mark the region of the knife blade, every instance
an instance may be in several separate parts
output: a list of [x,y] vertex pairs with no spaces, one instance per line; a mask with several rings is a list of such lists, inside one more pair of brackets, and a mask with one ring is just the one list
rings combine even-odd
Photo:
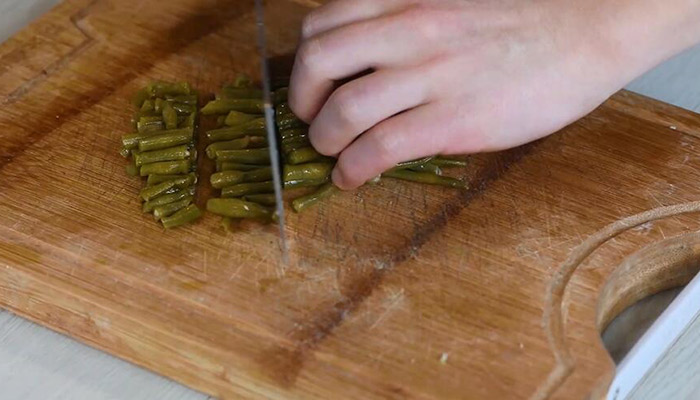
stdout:
[[272,101],[270,72],[267,53],[266,28],[265,30],[263,0],[255,0],[258,50],[261,58],[261,75],[262,79],[265,122],[266,129],[273,175],[273,181],[276,203],[276,214],[278,218],[279,234],[279,243],[281,250],[283,263],[287,265],[289,260],[285,229],[285,220],[282,193],[282,180],[278,148],[273,106]]

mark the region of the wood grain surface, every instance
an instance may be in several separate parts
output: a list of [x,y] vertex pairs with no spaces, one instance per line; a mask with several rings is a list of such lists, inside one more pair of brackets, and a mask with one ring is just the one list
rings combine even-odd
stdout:
[[[162,4],[141,1],[69,0],[0,47],[0,129],[0,300],[4,308],[220,398],[578,398],[602,394],[613,373],[613,364],[600,342],[600,331],[619,309],[653,292],[683,283],[696,270],[692,264],[665,263],[677,279],[667,282],[615,279],[623,268],[638,277],[626,259],[661,239],[697,230],[699,156],[700,116],[623,91],[586,118],[546,140],[507,152],[473,157],[463,174],[471,189],[459,192],[389,181],[332,199],[310,212],[288,218],[292,264],[280,264],[274,227],[252,226],[240,233],[226,234],[212,215],[192,227],[166,232],[138,211],[138,182],[125,176],[118,152],[120,134],[128,128],[130,94],[151,79],[184,79],[208,95],[239,71],[257,74],[252,1],[177,0]],[[294,50],[299,22],[311,4],[307,1],[276,0],[267,3],[272,51],[281,55]]]

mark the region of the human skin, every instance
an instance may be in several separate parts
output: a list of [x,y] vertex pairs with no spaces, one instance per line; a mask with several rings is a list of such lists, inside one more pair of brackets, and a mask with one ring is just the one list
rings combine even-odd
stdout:
[[668,58],[700,41],[700,0],[373,0],[335,0],[311,12],[304,21],[301,41],[291,79],[289,96],[290,108],[310,125],[310,141],[321,154],[339,157],[332,178],[340,189],[354,189],[397,163],[430,155],[466,154],[495,151],[517,146],[546,136],[581,118],[634,78]]

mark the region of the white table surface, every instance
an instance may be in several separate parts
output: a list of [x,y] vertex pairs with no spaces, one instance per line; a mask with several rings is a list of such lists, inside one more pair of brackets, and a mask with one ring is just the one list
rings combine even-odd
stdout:
[[[80,399],[103,400],[204,400],[209,397],[174,382],[82,344],[4,311],[0,311],[0,400],[47,400]],[[700,46],[668,62],[632,83],[628,88],[651,97],[689,109],[700,112]],[[56,4],[58,0],[0,0],[0,43]]]

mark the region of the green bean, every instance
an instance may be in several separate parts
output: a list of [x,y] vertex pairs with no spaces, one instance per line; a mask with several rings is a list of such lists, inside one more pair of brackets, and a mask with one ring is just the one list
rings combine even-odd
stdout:
[[187,144],[154,151],[142,152],[134,156],[136,166],[142,166],[142,165],[156,162],[182,160],[191,157],[191,152]]
[[291,152],[305,147],[309,147],[311,145],[308,137],[304,136],[297,137],[293,137],[282,140],[280,145],[282,152],[286,154]]
[[256,203],[233,198],[227,199],[209,199],[207,203],[207,210],[212,213],[226,217],[233,218],[262,218],[271,216],[271,211],[263,206]]
[[203,215],[201,211],[196,205],[192,204],[185,208],[180,210],[174,214],[168,217],[160,219],[163,225],[166,229],[173,228],[179,226],[192,222],[198,219]]
[[186,207],[191,204],[194,198],[193,196],[186,196],[182,198],[182,199],[162,205],[153,208],[153,213],[154,217],[157,221],[174,214],[178,211]]
[[206,153],[208,158],[212,159],[216,158],[216,151],[223,150],[234,150],[245,149],[249,146],[251,137],[247,136],[242,138],[229,141],[212,143],[206,149]]
[[163,109],[163,106],[165,102],[166,101],[161,98],[156,98],[154,101],[154,111],[159,114],[161,114]]
[[393,171],[391,170],[383,174],[383,176],[404,180],[428,184],[445,186],[457,188],[466,188],[467,186],[463,181],[450,177],[436,175],[432,173],[422,172],[415,172],[407,170],[397,170]]
[[155,81],[147,85],[146,90],[150,95],[150,97],[163,97],[167,95],[173,96],[182,95],[187,95],[191,94],[191,88],[189,84],[185,82],[177,82],[173,83],[160,81]]
[[296,116],[292,115],[291,116],[287,116],[280,118],[276,120],[278,126],[280,130],[283,130],[297,128],[308,127],[308,125],[303,121],[299,119]]
[[196,112],[194,112],[185,117],[185,118],[182,123],[179,124],[178,128],[190,128],[194,130],[196,122]]
[[244,164],[228,161],[216,160],[216,167],[217,171],[227,171],[231,170],[248,171],[262,168],[260,165],[250,164]]
[[221,91],[217,96],[217,99],[263,99],[263,91],[259,89],[253,88],[244,88],[228,87],[224,87]]
[[223,115],[219,115],[217,118],[216,123],[216,127],[219,128],[223,127],[225,124],[225,118],[227,118]]
[[[184,175],[161,175],[164,176],[173,176],[177,177],[169,180],[174,182],[174,186],[176,189],[180,189],[188,187],[194,185],[197,181],[197,177],[195,173],[191,172],[191,173]],[[154,186],[148,184],[148,181],[146,186]],[[157,184],[161,183],[167,181],[162,181]],[[157,176],[156,174],[152,176]]]
[[284,182],[284,189],[291,189],[305,187],[320,186],[330,181],[330,177],[319,179],[312,179],[290,180]]
[[198,98],[196,94],[192,94],[190,95],[167,95],[166,94],[165,99],[170,102],[195,105],[198,103]]
[[260,204],[264,206],[276,206],[276,199],[275,194],[254,194],[250,195],[243,196],[243,200],[251,202]]
[[177,113],[174,109],[169,102],[165,102],[162,108],[162,118],[166,129],[171,130],[177,128]]
[[286,155],[286,159],[287,163],[294,165],[300,164],[317,160],[324,157],[316,151],[313,147],[305,147],[303,148],[297,149],[290,152]]
[[158,150],[189,143],[193,138],[193,129],[189,128],[183,128],[168,131],[164,131],[160,134],[141,138],[138,142],[139,151],[145,151]]
[[164,129],[164,125],[161,114],[157,116],[141,116],[137,123],[137,132],[141,133],[153,131],[159,131]]
[[434,164],[440,167],[465,167],[467,166],[467,162],[466,160],[462,160],[450,158],[441,157],[437,157],[431,162]]
[[152,186],[148,186],[144,188],[140,191],[140,196],[144,201],[148,201],[164,194],[170,191],[175,187],[175,181],[167,181]]
[[132,163],[128,163],[125,168],[126,172],[129,176],[139,176],[139,169]]
[[243,182],[261,182],[268,181],[272,180],[272,167],[264,167],[253,170],[245,172],[243,178]]
[[282,140],[289,139],[297,137],[308,137],[308,129],[304,128],[294,128],[290,129],[280,130],[280,136]]
[[260,114],[264,112],[264,103],[262,99],[219,99],[208,102],[201,110],[202,114],[206,115],[227,114],[231,111],[237,111],[255,114]]
[[436,175],[442,175],[442,169],[438,166],[432,163],[433,162],[429,162],[424,164],[415,166],[415,167],[408,168],[408,170],[418,172],[425,172],[432,173]]
[[292,205],[293,209],[298,213],[299,213],[323,199],[337,193],[338,189],[336,186],[331,183],[327,183],[319,188],[318,190],[312,193],[298,198],[293,200]]
[[252,80],[249,75],[248,75],[244,73],[238,73],[235,78],[232,84],[231,83],[231,87],[238,88],[246,88],[252,86]]
[[435,158],[433,157],[425,157],[420,159],[407,161],[399,163],[393,168],[389,171],[395,171],[413,168],[427,163],[433,160]]
[[143,212],[151,212],[157,207],[172,203],[186,198],[194,196],[195,192],[195,186],[192,186],[170,193],[159,196],[151,200],[144,202],[142,208]]
[[130,150],[124,147],[122,147],[119,151],[119,153],[122,157],[127,158],[128,158],[131,153]]
[[191,164],[189,160],[180,160],[176,161],[170,161],[147,164],[142,166],[140,170],[140,176],[146,176],[152,174],[158,174],[162,175],[169,174],[176,174],[180,173],[182,174],[186,173],[190,171]]
[[283,168],[283,179],[285,182],[289,181],[310,180],[325,179],[329,177],[333,168],[333,164],[327,163],[306,163],[308,164],[292,165],[285,165]]
[[281,103],[276,105],[275,110],[275,116],[276,118],[289,114],[293,114],[288,103],[287,102],[283,102]]
[[266,181],[268,182],[263,182],[241,183],[223,188],[221,192],[221,197],[225,198],[229,198],[240,197],[245,195],[265,193],[270,193],[274,191],[273,181]]
[[142,107],[143,103],[150,97],[150,92],[145,88],[141,88],[143,89],[138,90],[134,96],[132,100],[133,105],[138,108]]
[[236,111],[231,111],[226,115],[224,123],[228,126],[236,126],[250,121],[259,118],[259,116],[255,115],[248,114]]
[[257,164],[270,164],[270,156],[268,148],[257,148],[255,149],[229,150],[222,150],[216,151],[216,158],[223,161],[233,161],[238,163]]
[[188,174],[166,175],[149,175],[147,181],[147,185],[154,185],[163,182],[171,180],[178,180],[178,183],[182,179],[192,180],[192,184],[196,183],[196,176],[193,172]]
[[190,104],[173,102],[172,104],[172,108],[180,115],[187,115],[192,113],[196,111],[196,105]]
[[207,136],[212,142],[219,141],[230,140],[246,136],[265,136],[266,134],[265,122],[264,118],[259,118],[239,125],[207,131]]
[[279,105],[283,103],[286,103],[288,99],[288,88],[286,87],[276,89],[273,95],[273,102],[275,105]]
[[127,134],[122,137],[122,149],[128,150],[132,150],[138,148],[138,143],[139,145],[140,140],[148,136],[153,136],[141,133],[134,133],[132,134]]
[[228,186],[243,182],[244,172],[240,171],[224,171],[213,173],[210,177],[210,182],[212,186],[217,189],[221,189]]
[[154,111],[154,104],[152,100],[145,100],[141,106],[139,110],[142,113],[147,113],[153,111]]

